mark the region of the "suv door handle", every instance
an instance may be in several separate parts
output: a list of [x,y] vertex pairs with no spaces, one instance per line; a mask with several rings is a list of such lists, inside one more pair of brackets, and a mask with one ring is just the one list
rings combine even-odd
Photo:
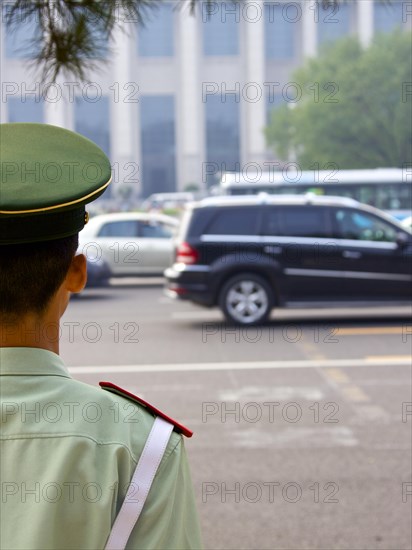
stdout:
[[358,259],[362,257],[362,253],[357,251],[350,251],[347,250],[343,251],[342,255],[344,258],[353,259]]
[[264,252],[268,253],[269,254],[281,254],[283,250],[281,246],[267,245],[268,246],[264,246]]

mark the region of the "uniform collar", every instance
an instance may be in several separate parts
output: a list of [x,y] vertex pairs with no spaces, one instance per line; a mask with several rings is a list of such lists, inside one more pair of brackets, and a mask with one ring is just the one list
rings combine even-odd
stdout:
[[21,375],[30,376],[44,375],[45,376],[60,376],[70,378],[68,371],[59,355],[45,349],[28,347],[0,347],[0,375],[8,375],[17,376]]

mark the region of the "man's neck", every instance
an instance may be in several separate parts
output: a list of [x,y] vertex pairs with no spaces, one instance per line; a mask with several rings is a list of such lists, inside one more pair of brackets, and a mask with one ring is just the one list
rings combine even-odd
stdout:
[[0,347],[31,347],[44,349],[59,354],[59,335],[60,331],[59,322],[35,316],[27,316],[18,323],[0,323]]

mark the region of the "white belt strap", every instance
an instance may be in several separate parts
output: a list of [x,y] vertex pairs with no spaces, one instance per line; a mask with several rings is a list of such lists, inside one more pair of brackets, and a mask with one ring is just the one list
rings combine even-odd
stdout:
[[125,499],[118,515],[113,525],[105,550],[124,550],[133,529],[139,517],[145,502],[157,470],[163,456],[171,434],[174,425],[157,416],[156,418],[129,486]]

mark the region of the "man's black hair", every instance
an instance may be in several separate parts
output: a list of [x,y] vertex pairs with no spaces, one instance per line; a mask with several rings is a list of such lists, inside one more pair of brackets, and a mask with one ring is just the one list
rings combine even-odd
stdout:
[[44,312],[51,299],[66,277],[69,267],[78,247],[78,234],[64,238],[45,242],[0,246],[0,321],[4,323],[14,323],[27,313],[34,313],[40,315]]

